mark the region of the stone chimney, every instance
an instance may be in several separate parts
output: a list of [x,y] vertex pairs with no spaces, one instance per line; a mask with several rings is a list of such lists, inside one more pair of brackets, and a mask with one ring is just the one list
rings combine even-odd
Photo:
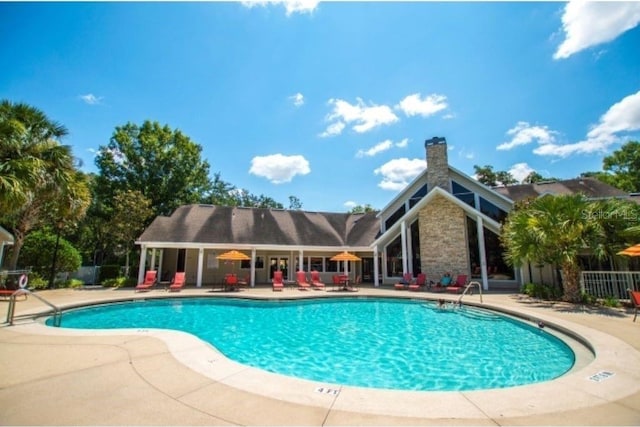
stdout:
[[443,137],[434,137],[425,141],[427,168],[427,179],[428,191],[430,191],[437,186],[450,193],[451,193],[451,188],[448,170],[448,159],[446,139]]

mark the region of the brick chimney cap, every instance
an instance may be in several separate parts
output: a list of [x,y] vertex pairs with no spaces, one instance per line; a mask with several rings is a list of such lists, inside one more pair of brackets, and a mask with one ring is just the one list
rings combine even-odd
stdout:
[[444,137],[440,137],[434,136],[434,137],[425,141],[425,147],[429,145],[436,145],[442,143],[446,143],[446,138]]

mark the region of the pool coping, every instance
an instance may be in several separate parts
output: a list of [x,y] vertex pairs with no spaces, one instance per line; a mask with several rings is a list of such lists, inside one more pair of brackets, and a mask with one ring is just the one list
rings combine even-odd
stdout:
[[[198,373],[220,384],[247,392],[293,403],[331,410],[398,417],[435,418],[449,418],[455,412],[455,418],[468,420],[509,418],[584,409],[623,399],[640,391],[640,372],[632,367],[640,366],[640,352],[622,340],[589,327],[522,308],[514,310],[487,302],[480,304],[476,301],[465,301],[470,305],[475,305],[526,318],[570,331],[589,343],[595,353],[595,359],[585,366],[551,381],[502,389],[442,392],[438,391],[412,391],[386,390],[347,386],[305,380],[272,373],[243,365],[226,358],[212,346],[187,333],[166,330],[140,329],[109,331],[59,329],[45,326],[40,322],[24,322],[13,326],[15,331],[35,335],[91,336],[138,335],[163,340],[174,358]],[[176,297],[170,294],[152,295],[147,294],[103,299],[98,304],[131,300]],[[368,296],[434,300],[434,295],[385,295],[367,295]],[[61,305],[63,309],[86,306],[86,301]],[[267,295],[239,295],[251,299],[274,299]],[[595,381],[592,377],[605,372],[613,373],[600,381]],[[199,294],[182,294],[177,297],[207,297],[213,295]],[[295,297],[276,297],[275,299],[299,299]],[[337,297],[332,294],[321,297]],[[215,296],[231,297],[227,294]],[[344,295],[351,298],[355,295]]]

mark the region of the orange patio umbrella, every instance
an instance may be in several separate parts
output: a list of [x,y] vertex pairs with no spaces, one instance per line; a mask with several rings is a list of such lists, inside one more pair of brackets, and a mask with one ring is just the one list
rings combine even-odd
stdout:
[[360,261],[361,259],[357,256],[346,251],[336,255],[329,259],[332,261]]
[[635,245],[627,248],[617,253],[618,255],[635,256],[640,256],[640,243]]
[[215,257],[218,259],[231,262],[234,268],[235,266],[234,261],[250,260],[251,258],[245,254],[236,250],[233,250],[226,252]]

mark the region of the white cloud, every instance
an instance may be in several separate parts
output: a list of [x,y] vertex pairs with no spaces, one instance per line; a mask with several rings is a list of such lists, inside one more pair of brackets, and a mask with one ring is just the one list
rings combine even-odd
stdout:
[[340,134],[347,124],[353,124],[352,129],[358,133],[363,133],[371,130],[379,126],[395,123],[399,120],[390,107],[385,105],[376,105],[372,103],[367,106],[361,98],[356,98],[356,104],[353,105],[346,101],[339,99],[330,99],[327,103],[333,107],[333,111],[326,117],[326,121],[330,122],[329,126],[320,136],[332,136]]
[[353,201],[346,201],[344,204],[344,205],[346,208],[351,209],[358,205],[359,204]]
[[98,97],[90,93],[85,95],[80,95],[79,98],[89,105],[96,105],[100,104],[103,98],[104,97]]
[[287,156],[280,154],[263,156],[257,156],[252,159],[249,173],[266,178],[273,184],[279,184],[289,182],[297,175],[305,175],[310,173],[309,163],[302,155],[295,155]]
[[562,19],[562,28],[565,34],[565,38],[554,54],[554,59],[564,59],[584,49],[612,41],[621,34],[637,26],[640,21],[640,2],[620,2],[570,1],[565,7]]
[[261,6],[265,7],[268,5],[284,5],[286,10],[286,15],[290,16],[294,13],[312,13],[317,7],[320,1],[318,0],[247,0],[240,2],[245,6],[250,8],[254,6]]
[[412,180],[426,169],[426,161],[423,159],[416,159],[401,158],[397,159],[393,159],[374,170],[374,174],[382,176],[382,180],[378,185],[381,189],[398,191],[406,187]]
[[560,145],[553,143],[544,144],[536,148],[533,152],[539,155],[565,157],[574,154],[586,154],[600,152],[606,152],[609,146],[619,141],[618,134],[640,130],[640,90],[636,93],[628,96],[612,106],[609,109],[600,119],[598,124],[592,127],[587,135],[587,139],[576,143]]
[[424,117],[427,117],[447,108],[446,97],[442,95],[435,94],[429,95],[422,100],[419,93],[415,93],[406,97],[395,106],[396,109],[400,109],[402,111],[408,116],[420,115]]
[[289,96],[289,99],[293,102],[294,106],[299,107],[303,105],[304,103],[304,98],[303,94],[299,93]]
[[346,126],[344,122],[338,121],[328,126],[326,130],[319,135],[322,137],[328,137],[338,135],[343,131]]
[[554,143],[557,132],[549,130],[547,126],[533,126],[524,121],[520,121],[511,129],[507,131],[507,135],[512,137],[510,141],[501,144],[497,146],[497,150],[508,150],[521,145],[526,145],[536,141],[541,144],[547,144]]
[[366,156],[368,157],[372,157],[382,152],[386,151],[390,149],[394,146],[401,148],[408,146],[408,138],[406,138],[394,144],[393,141],[388,139],[377,144],[367,150],[360,150],[356,153],[356,157],[361,158]]
[[536,171],[526,163],[517,163],[510,168],[508,172],[516,179],[521,183],[530,173]]

